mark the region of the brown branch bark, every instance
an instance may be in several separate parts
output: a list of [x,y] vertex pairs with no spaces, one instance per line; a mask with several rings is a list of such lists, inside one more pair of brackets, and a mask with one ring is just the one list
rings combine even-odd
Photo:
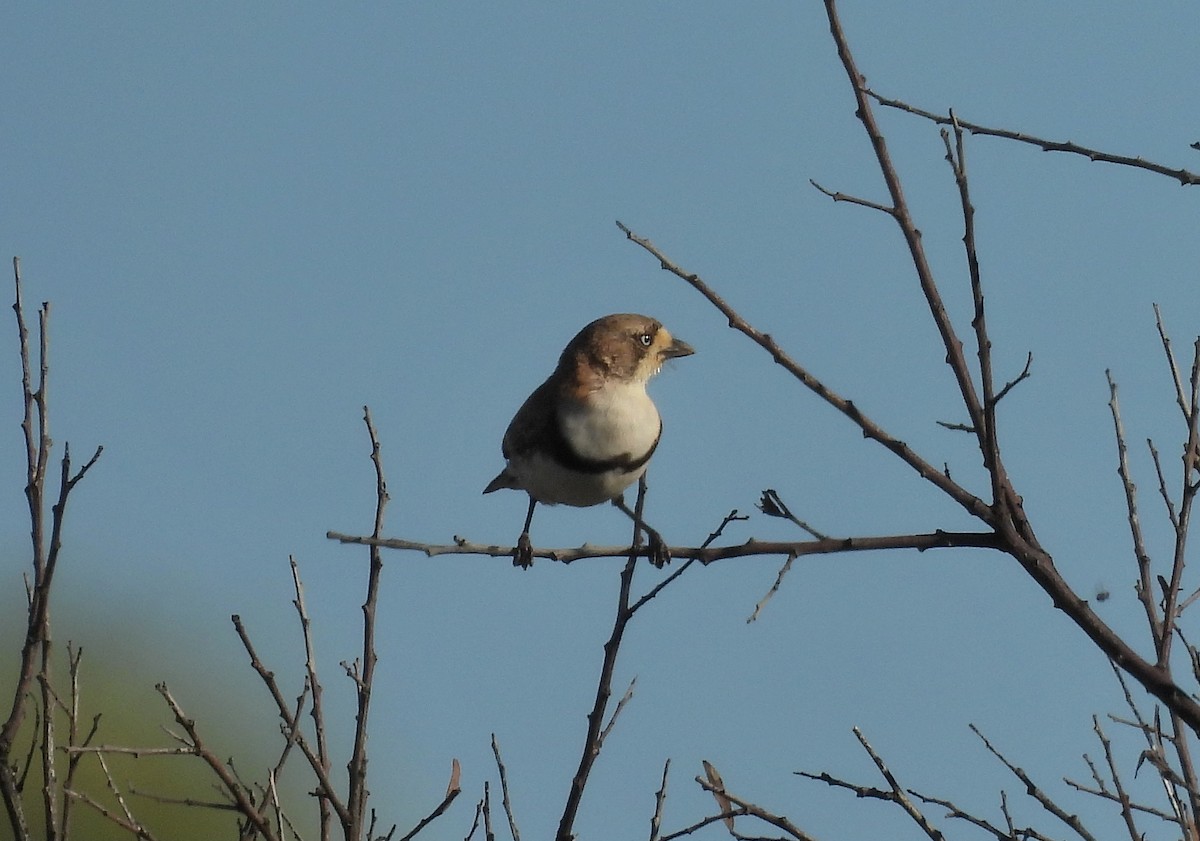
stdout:
[[[1001,490],[990,506],[958,485],[857,410],[853,403],[837,395],[789,358],[768,335],[751,326],[694,273],[685,272],[645,239],[636,235],[627,226],[617,223],[627,236],[655,256],[664,269],[674,273],[706,297],[727,319],[730,326],[754,340],[804,384],[856,423],[867,437],[878,440],[926,479],[995,531],[1001,548],[1015,559],[1060,610],[1086,634],[1100,650],[1170,708],[1193,730],[1200,730],[1200,704],[1175,683],[1169,670],[1144,658],[1094,613],[1087,601],[1074,592],[1056,568],[1052,557],[1040,544],[1024,512],[1021,498],[1006,475],[993,475],[993,485]],[[831,32],[858,105],[856,113],[873,146],[879,166],[893,200],[892,214],[904,235],[924,295],[944,343],[947,357],[976,435],[983,434],[983,407],[975,390],[961,344],[949,320],[903,196],[900,181],[874,117],[862,74],[858,70],[832,0],[825,1]]]
[[[326,780],[332,767],[324,715],[323,688],[317,672],[315,651],[311,630],[311,625],[304,596],[304,589],[295,557],[289,557],[295,595],[294,603],[300,622],[305,651],[306,688],[311,697],[310,717],[313,723],[316,746],[316,759]],[[318,792],[318,822],[319,838],[325,839],[329,838],[329,828],[332,815],[328,798]],[[284,751],[276,765],[276,773],[280,770],[291,746],[295,743],[295,729],[289,732]],[[293,718],[299,724],[300,701],[297,703],[297,711]]]
[[[23,414],[21,425],[26,451],[26,497],[29,511],[32,577],[29,587],[25,638],[21,647],[17,677],[7,715],[0,729],[0,794],[14,839],[30,838],[21,798],[22,780],[16,776],[19,763],[13,761],[12,752],[33,693],[33,683],[36,679],[42,714],[36,723],[40,726],[43,822],[47,839],[59,839],[63,833],[63,812],[68,811],[54,762],[57,742],[55,708],[57,698],[53,687],[50,606],[51,591],[62,545],[62,533],[69,495],[103,453],[100,446],[83,466],[72,473],[69,447],[64,447],[57,500],[50,507],[50,522],[47,534],[46,477],[52,443],[49,432],[49,303],[44,301],[39,310],[38,343],[35,375],[28,328],[25,318],[20,260],[14,257],[14,303],[21,368]],[[77,690],[76,675],[72,669],[72,688]]]
[[176,721],[184,730],[187,735],[186,743],[195,755],[205,762],[220,781],[223,789],[237,805],[239,813],[245,817],[263,837],[271,841],[278,841],[279,837],[268,819],[248,795],[246,789],[235,776],[226,763],[222,762],[204,743],[199,734],[195,721],[188,717],[173,697],[165,683],[160,683],[155,687],[167,703]]
[[1021,132],[1006,129],[989,127],[956,118],[953,114],[942,114],[922,109],[899,100],[885,97],[868,88],[865,93],[883,106],[896,109],[943,125],[956,123],[974,135],[998,137],[1036,146],[1047,152],[1061,152],[1083,156],[1094,162],[1102,162],[1144,170],[1179,181],[1182,186],[1200,185],[1200,175],[1183,168],[1174,168],[1137,157],[1110,153],[1080,145],[1070,141],[1051,141]]
[[639,553],[638,548],[641,532],[641,518],[644,504],[646,485],[644,478],[640,481],[633,530],[633,545],[627,552],[627,560],[620,574],[616,614],[609,638],[604,645],[604,655],[594,703],[587,717],[587,730],[578,768],[572,779],[567,799],[556,835],[556,841],[574,841],[573,826],[591,770],[600,751],[603,717],[612,693],[612,680],[617,658],[626,627],[633,614],[630,609],[632,581]]
[[[793,359],[770,335],[755,328],[696,274],[683,269],[646,238],[638,235],[622,222],[617,221],[617,226],[631,240],[656,258],[662,268],[685,281],[717,308],[727,320],[730,327],[745,335],[769,353],[773,360],[826,402],[847,417],[859,427],[864,437],[878,442],[899,457],[924,479],[937,487],[971,514],[987,522],[994,516],[989,505],[946,476],[945,472],[925,460],[904,442],[894,437],[861,410],[853,401],[841,396]],[[974,424],[978,416],[972,415]],[[958,353],[961,358],[961,342]]]
[[261,661],[240,616],[234,614],[232,621],[243,646],[251,660],[251,666],[260,677],[276,705],[278,713],[284,725],[286,737],[298,747],[306,759],[317,780],[317,797],[326,799],[345,831],[353,824],[348,807],[337,795],[329,774],[328,765],[300,731],[300,721],[292,711],[273,674]]
[[[1004,548],[994,533],[986,532],[959,532],[937,531],[932,533],[879,536],[859,536],[794,542],[788,541],[765,541],[752,538],[741,544],[725,546],[670,546],[669,550],[674,559],[695,560],[705,564],[728,559],[762,556],[797,556],[894,549],[914,549],[921,551],[931,549],[968,547],[992,549]],[[431,544],[399,538],[380,538],[351,535],[330,531],[326,537],[340,542],[419,552],[429,556],[456,554],[511,558],[513,547],[493,544],[479,544],[460,539],[452,544]],[[585,545],[573,548],[533,548],[533,557],[570,564],[583,559],[626,557],[631,551],[629,546],[595,546]],[[637,557],[650,558],[650,549],[639,547],[635,550]]]
[[451,774],[446,793],[442,801],[407,834],[400,839],[400,841],[410,841],[418,835],[422,830],[445,812],[461,792],[461,768],[458,760],[453,758],[452,763]]
[[[349,780],[348,808],[351,822],[347,838],[355,841],[362,837],[368,794],[366,783],[368,722],[374,673],[377,657],[374,646],[376,607],[383,564],[378,546],[371,546],[367,596],[363,606],[363,637],[361,673],[356,681],[358,700],[354,745],[348,766]],[[381,534],[386,506],[389,499],[380,454],[380,444],[368,407],[364,406],[364,421],[367,427],[371,444],[371,456],[376,478],[376,506],[372,536],[377,537]]]

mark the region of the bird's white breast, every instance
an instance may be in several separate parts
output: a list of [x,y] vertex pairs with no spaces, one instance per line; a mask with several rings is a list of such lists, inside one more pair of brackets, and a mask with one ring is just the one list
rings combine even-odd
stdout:
[[[586,403],[563,403],[558,410],[558,420],[564,438],[576,455],[586,460],[602,461],[629,456],[631,461],[639,460],[654,446],[660,432],[660,417],[641,382],[610,383],[590,395]],[[548,453],[535,449],[509,460],[509,470],[516,478],[518,484],[540,502],[584,507],[599,504],[619,496],[646,471],[646,462],[631,470],[617,468],[596,472],[580,472],[559,463]]]
[[582,403],[570,403],[559,408],[559,419],[564,436],[574,451],[584,459],[605,460],[627,454],[638,459],[653,446],[660,432],[660,416],[642,381],[609,382]]

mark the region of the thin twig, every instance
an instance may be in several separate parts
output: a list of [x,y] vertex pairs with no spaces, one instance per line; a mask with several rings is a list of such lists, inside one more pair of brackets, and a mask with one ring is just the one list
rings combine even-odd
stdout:
[[1105,371],[1110,393],[1109,407],[1113,419],[1118,459],[1118,474],[1121,480],[1125,496],[1127,519],[1131,534],[1134,554],[1139,573],[1137,588],[1137,596],[1143,607],[1151,633],[1156,643],[1161,633],[1161,625],[1152,591],[1152,579],[1151,560],[1146,547],[1141,525],[1137,500],[1137,489],[1130,470],[1126,437],[1118,397],[1118,387],[1110,369]]
[[[458,758],[453,758],[450,778],[444,798],[434,809],[431,813],[424,817],[409,833],[402,837],[399,841],[410,841],[428,825],[434,820],[444,814],[461,791],[461,768]],[[519,841],[519,837],[514,836],[515,841]]]
[[1177,530],[1179,526],[1179,521],[1174,502],[1168,489],[1159,453],[1152,439],[1147,437],[1146,441],[1156,472],[1159,494],[1162,500],[1170,522],[1173,528]]
[[1028,352],[1026,361],[1021,372],[1014,378],[1006,383],[994,397],[993,402],[997,404],[1006,396],[1018,385],[1031,376],[1032,356],[1032,352]]
[[1094,837],[1082,824],[1078,816],[1069,814],[1054,802],[1032,779],[1023,769],[1010,762],[1004,755],[999,752],[975,725],[971,723],[970,728],[981,740],[987,749],[995,756],[1025,785],[1027,794],[1038,802],[1044,809],[1064,823],[1068,827],[1086,841],[1095,841]]
[[1200,337],[1196,341],[1189,385],[1190,394],[1186,418],[1187,439],[1183,454],[1183,478],[1178,510],[1178,519],[1175,525],[1175,543],[1170,578],[1163,601],[1163,618],[1159,643],[1158,666],[1169,673],[1171,648],[1174,638],[1174,630],[1178,616],[1177,607],[1182,586],[1182,579],[1186,561],[1186,550],[1190,528],[1190,518],[1198,487],[1191,478],[1196,465],[1197,450],[1200,446]]
[[502,798],[502,804],[510,829],[513,841],[520,841],[520,834],[515,819],[510,798],[506,768],[503,762],[495,733],[491,733],[491,746],[497,766],[501,786]]
[[[288,556],[295,594],[294,604],[299,618],[305,651],[305,689],[311,696],[310,716],[313,722],[316,745],[316,758],[327,780],[332,767],[324,718],[323,699],[323,688],[317,673],[315,650],[311,629],[311,622],[304,597],[304,590],[295,556]],[[317,790],[319,838],[328,838],[331,813],[326,790],[322,787]],[[288,750],[295,741],[296,728],[289,728],[285,748],[275,768],[281,769]],[[301,704],[298,700],[296,710],[291,719],[299,724]]]
[[[1149,750],[1161,757],[1165,763],[1164,735],[1158,724],[1158,715],[1153,726],[1148,723],[1137,706],[1124,675],[1116,665],[1110,662],[1110,666],[1122,690],[1126,705],[1134,716],[1134,726],[1141,732]],[[1168,774],[1160,773],[1165,795],[1175,816],[1176,821],[1181,827],[1184,823],[1184,813],[1177,789],[1177,784]],[[1099,784],[1102,780],[1093,768],[1093,776]],[[1174,743],[1174,736],[1167,737]]]
[[790,509],[776,490],[769,488],[763,491],[757,506],[764,514],[768,516],[786,519],[794,524],[817,540],[828,540],[828,535],[821,533],[804,521],[798,518]]
[[773,583],[767,592],[756,604],[751,615],[746,620],[747,624],[756,621],[764,607],[779,590],[783,579],[790,570],[796,557],[795,555],[789,554],[786,560],[779,570]]
[[838,191],[833,191],[823,186],[813,179],[809,179],[811,185],[820,192],[836,202],[842,202],[862,206],[891,216],[895,215],[895,208],[884,204]]
[[951,368],[970,421],[978,429],[984,428],[983,405],[973,383],[963,352],[963,346],[955,331],[935,283],[933,272],[924,249],[922,238],[909,209],[898,174],[887,148],[884,137],[876,121],[863,74],[859,70],[851,51],[833,0],[824,0],[831,34],[838,49],[838,55],[851,86],[857,105],[855,114],[870,140],[882,176],[887,186],[894,209],[893,216],[904,238],[923,293],[946,351],[946,360]]
[[68,789],[63,792],[68,798],[79,801],[90,807],[105,818],[143,841],[156,841],[156,837],[145,827],[139,823],[132,822],[123,816],[103,805],[86,793],[72,789]]
[[1003,498],[1006,479],[1001,462],[995,411],[999,398],[995,394],[990,340],[987,331],[984,294],[975,236],[974,207],[970,197],[963,130],[951,113],[955,142],[951,145],[949,132],[942,128],[941,135],[946,152],[945,157],[951,168],[959,194],[964,231],[962,239],[966,258],[974,308],[974,316],[971,323],[975,333],[978,364],[982,391],[982,410],[974,425],[974,434],[979,444],[984,465],[992,481],[992,500],[998,501]]
[[226,793],[232,797],[242,815],[269,841],[279,841],[270,821],[249,798],[245,787],[236,777],[233,771],[206,746],[200,737],[195,721],[188,717],[173,697],[165,683],[158,683],[155,688],[167,703],[176,721],[184,730],[195,755],[205,762],[221,783]]
[[908,795],[907,791],[900,785],[897,779],[857,726],[852,731],[890,787],[892,795],[892,801],[899,805],[925,835],[933,841],[944,841],[944,837],[940,831],[932,825]]
[[489,784],[485,780],[484,785],[483,813],[485,837],[486,841],[494,841],[495,837],[494,831],[492,826],[490,804],[490,795]]
[[891,435],[879,424],[867,416],[854,402],[843,397],[794,360],[770,335],[755,328],[744,319],[696,274],[682,269],[646,238],[639,235],[619,220],[617,225],[627,238],[654,256],[662,268],[685,281],[712,303],[727,319],[730,327],[745,335],[769,353],[775,361],[813,392],[847,417],[859,427],[865,437],[878,442],[898,456],[924,479],[935,485],[970,513],[988,522],[992,515],[989,506],[976,496],[949,479],[943,472],[922,458],[905,443]]
[[1119,770],[1113,756],[1111,743],[1101,727],[1098,717],[1093,716],[1093,728],[1102,746],[1115,791],[1116,801],[1119,805],[1122,817],[1130,836],[1131,841],[1142,841],[1142,835],[1137,828],[1131,807],[1132,801],[1127,793],[1120,777]]
[[[377,657],[374,645],[376,615],[380,581],[383,565],[379,547],[372,545],[369,550],[370,564],[366,597],[362,607],[363,617],[363,636],[360,673],[355,678],[357,701],[357,711],[353,749],[347,766],[349,778],[347,805],[350,820],[349,835],[352,839],[360,837],[367,809],[367,750],[368,722],[374,675]],[[371,460],[375,471],[376,503],[372,536],[378,538],[382,533],[385,510],[389,499],[380,453],[380,443],[368,406],[363,406],[363,415],[371,446]]]
[[485,800],[481,799],[476,805],[474,814],[474,818],[468,833],[465,837],[464,841],[470,841],[479,825]]
[[975,135],[998,137],[1036,146],[1047,152],[1063,152],[1083,156],[1094,162],[1102,162],[1135,168],[1166,176],[1179,181],[1182,186],[1200,185],[1200,175],[1181,168],[1174,168],[1148,161],[1142,158],[1108,153],[1071,142],[1052,141],[1012,130],[989,127],[918,108],[901,101],[885,97],[865,87],[865,93],[884,106],[900,110],[945,126],[955,121],[963,128]]
[[624,694],[618,701],[607,723],[603,729],[597,741],[597,750],[602,749],[604,743],[615,725],[618,718],[628,702],[632,699],[637,678],[635,677],[630,682]]
[[[695,559],[688,559],[671,574],[656,584],[640,598],[630,606],[630,614],[633,615],[662,591],[685,573],[695,561]],[[712,532],[708,536],[701,545],[701,549],[706,549],[722,535],[726,527],[732,522],[748,519],[749,518],[739,516],[736,509],[726,515],[719,526]]]
[[[732,804],[736,809],[725,810],[724,814],[715,817],[723,820],[741,815],[753,817],[784,831],[797,841],[816,841],[813,837],[801,829],[784,816],[772,812],[729,792],[723,782],[715,783],[704,777],[697,776],[695,780],[704,790],[714,794],[720,794],[722,798]],[[669,841],[666,837],[661,841]]]
[[239,614],[231,617],[236,632],[251,661],[251,666],[263,682],[276,705],[277,712],[282,720],[289,740],[293,741],[307,760],[317,779],[319,796],[325,796],[343,828],[350,825],[350,816],[346,805],[337,795],[328,770],[321,758],[300,730],[300,723],[294,716],[291,708],[279,687],[274,674],[262,663]]
[[1178,365],[1172,349],[1172,344],[1165,327],[1159,305],[1154,302],[1153,307],[1155,315],[1156,328],[1163,348],[1165,359],[1173,382],[1177,404],[1183,416],[1185,423],[1190,422],[1190,415],[1187,397],[1186,397]]
[[660,787],[655,796],[655,809],[650,821],[650,833],[648,841],[659,841],[659,837],[664,807],[667,795],[667,788],[670,765],[669,756],[664,763]]
[[939,806],[948,810],[945,817],[965,821],[987,832],[1000,841],[1013,841],[1015,836],[1008,830],[996,826],[984,819],[965,811],[949,800],[923,794],[910,788],[907,792],[925,803]]

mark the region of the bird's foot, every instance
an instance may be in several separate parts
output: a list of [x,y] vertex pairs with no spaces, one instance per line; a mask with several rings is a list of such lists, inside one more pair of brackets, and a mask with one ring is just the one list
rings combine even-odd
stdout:
[[[640,521],[640,528],[646,534],[648,542],[648,554],[650,562],[657,568],[661,568],[671,561],[671,557],[668,545],[658,532],[643,521]],[[623,495],[619,495],[612,500],[612,504],[624,513],[632,520],[639,522],[637,514],[624,502]]]
[[659,533],[653,529],[643,524],[648,540],[648,550],[650,563],[658,569],[662,568],[671,561],[671,556],[668,544],[663,539]]
[[528,532],[523,532],[520,536],[513,554],[513,565],[523,569],[527,569],[531,567],[533,562],[532,547]]

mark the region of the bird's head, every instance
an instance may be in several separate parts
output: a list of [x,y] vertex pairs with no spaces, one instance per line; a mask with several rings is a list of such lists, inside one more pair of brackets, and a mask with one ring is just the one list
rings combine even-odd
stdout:
[[657,373],[667,360],[694,354],[693,347],[676,338],[656,319],[636,314],[614,314],[597,319],[581,330],[565,349],[559,366],[587,364],[604,377],[644,383]]

